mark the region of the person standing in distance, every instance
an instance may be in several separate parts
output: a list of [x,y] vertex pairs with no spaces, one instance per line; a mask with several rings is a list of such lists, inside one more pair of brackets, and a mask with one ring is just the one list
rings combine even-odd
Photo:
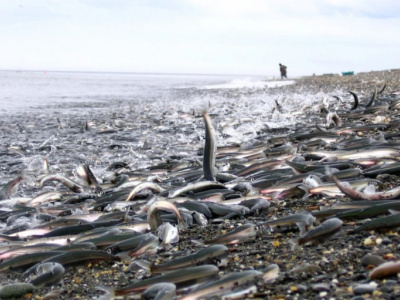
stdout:
[[286,78],[287,78],[287,68],[286,66],[281,64],[280,62],[279,64],[281,76],[281,79]]

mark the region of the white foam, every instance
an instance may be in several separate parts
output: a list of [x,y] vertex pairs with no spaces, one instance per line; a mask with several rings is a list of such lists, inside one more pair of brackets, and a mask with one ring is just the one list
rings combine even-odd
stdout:
[[296,81],[292,80],[255,80],[249,77],[248,78],[234,79],[229,82],[225,83],[217,84],[207,85],[202,88],[207,89],[229,89],[250,88],[254,88],[258,89],[267,88],[278,87],[292,84]]

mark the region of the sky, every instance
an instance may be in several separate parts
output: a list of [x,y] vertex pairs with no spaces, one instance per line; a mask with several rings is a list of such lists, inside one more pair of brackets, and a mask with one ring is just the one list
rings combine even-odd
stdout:
[[194,0],[0,0],[0,34],[1,42],[0,70],[13,70],[81,71],[216,74],[279,75],[279,62],[288,67],[288,77],[349,71],[360,72],[400,68],[400,1],[394,0]]

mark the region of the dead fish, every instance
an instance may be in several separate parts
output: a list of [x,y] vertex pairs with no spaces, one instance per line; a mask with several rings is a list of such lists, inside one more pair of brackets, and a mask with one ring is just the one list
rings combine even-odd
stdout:
[[383,217],[380,217],[366,222],[359,226],[354,229],[350,230],[349,233],[358,233],[358,232],[374,230],[387,229],[400,226],[400,216],[396,214],[395,215],[391,215]]
[[211,296],[223,295],[230,292],[235,291],[246,288],[260,279],[264,279],[264,282],[269,282],[276,278],[279,271],[279,267],[275,264],[270,266],[264,271],[250,270],[238,272],[229,273],[224,276],[220,279],[216,281],[208,282],[204,283],[188,294],[180,298],[180,300],[191,300],[204,299],[211,298]]
[[225,234],[215,238],[211,240],[207,240],[203,243],[207,245],[212,244],[235,244],[242,243],[254,240],[256,238],[257,234],[256,230],[255,225],[251,223],[247,223],[246,225],[240,226],[233,230]]
[[396,262],[390,261],[392,262],[387,262],[380,265],[376,267],[370,272],[369,277],[371,279],[379,279],[391,276],[400,273],[400,261],[394,261]]
[[397,187],[388,191],[372,193],[372,194],[367,193],[355,190],[349,184],[340,182],[333,174],[332,176],[333,180],[337,186],[345,195],[354,200],[385,200],[394,199],[400,196],[400,187]]
[[57,244],[48,244],[44,243],[42,244],[35,245],[29,246],[22,246],[11,249],[7,251],[2,252],[0,255],[0,261],[1,261],[15,257],[25,254],[38,252],[49,251],[53,250],[59,247],[59,245]]
[[280,226],[286,226],[295,224],[299,227],[300,233],[300,235],[304,235],[308,227],[312,226],[314,222],[316,219],[313,215],[307,212],[303,212],[305,213],[300,213],[284,217],[279,218],[274,220],[267,221],[261,224],[260,225],[261,228],[270,227],[274,228],[275,227],[279,229]]
[[203,175],[206,180],[215,181],[216,177],[216,173],[215,163],[217,148],[216,133],[211,121],[210,117],[207,112],[203,112],[203,116],[206,132],[204,149],[203,162]]
[[36,276],[35,278],[29,282],[37,287],[48,286],[52,286],[58,284],[62,279],[65,272],[64,268],[61,264],[53,262],[50,262],[46,263],[41,263],[37,265],[35,270]]
[[169,248],[171,247],[171,244],[175,244],[175,243],[179,242],[179,235],[177,227],[176,227],[172,225],[168,222],[161,224],[157,229],[157,234],[161,241],[162,241],[163,245]]
[[153,182],[142,182],[134,187],[128,196],[125,201],[129,201],[135,197],[140,191],[147,189],[149,189],[158,193],[165,191],[165,189]]
[[361,150],[360,149],[351,151],[310,151],[309,153],[316,156],[320,157],[324,159],[333,160],[346,160],[369,159],[391,159],[398,160],[399,156],[399,150],[394,148],[386,147],[382,147],[380,148],[368,148]]
[[184,287],[188,284],[192,284],[195,282],[200,283],[217,277],[219,270],[217,266],[211,265],[204,265],[202,266],[196,266],[169,272],[168,273],[138,281],[124,287],[118,288],[110,292],[118,296],[126,295],[132,293],[138,293],[143,291],[150,287],[155,283],[166,282],[175,284],[179,288]]
[[65,252],[59,251],[43,251],[45,252],[31,253],[25,254],[14,257],[4,261],[0,264],[0,272],[8,270],[13,269],[25,268],[26,266],[30,266],[37,263],[41,261],[64,253]]
[[62,198],[62,193],[61,193],[57,191],[50,191],[41,194],[33,198],[29,201],[28,201],[27,205],[32,206],[37,206],[42,204],[46,202],[56,201],[60,201]]
[[326,127],[329,128],[333,126],[339,127],[342,126],[343,123],[341,118],[340,118],[336,112],[329,112],[326,117]]
[[375,86],[375,89],[371,98],[369,101],[365,106],[366,108],[372,106],[376,98],[377,93],[377,89]]
[[217,244],[201,249],[194,253],[190,255],[185,256],[181,258],[175,259],[159,265],[151,265],[149,270],[153,273],[161,273],[188,266],[192,266],[201,264],[208,260],[218,258],[226,254],[227,254],[228,248],[225,246],[220,244]]
[[80,176],[85,182],[95,193],[99,194],[103,192],[103,190],[101,186],[99,184],[96,178],[90,168],[87,164],[82,164],[84,165],[80,165],[76,170],[79,177]]
[[175,284],[166,282],[160,282],[162,283],[158,283],[154,284],[144,291],[141,296],[141,299],[146,300],[170,300],[175,299],[176,295],[176,288]]
[[136,257],[145,254],[155,254],[159,245],[159,238],[152,234],[147,234],[149,235],[145,235],[145,237],[136,248],[129,252],[128,255],[132,257]]
[[[41,263],[53,262],[58,263],[64,266],[68,266],[85,263],[91,262],[108,261],[120,261],[121,258],[100,250],[77,250],[75,251],[65,252],[51,257],[44,260],[43,259]],[[32,274],[35,270],[37,266],[35,265],[27,270],[24,274],[26,276]]]
[[84,190],[84,188],[78,183],[62,175],[58,174],[50,174],[41,179],[40,184],[40,188],[43,188],[43,185],[48,181],[57,181],[61,183],[67,187],[72,191],[76,193],[82,193]]
[[0,190],[0,200],[8,199],[9,198],[11,194],[15,193],[19,184],[23,179],[23,177],[22,176],[18,176],[17,178],[12,180],[3,186]]
[[182,187],[172,190],[170,190],[168,194],[168,198],[173,198],[189,192],[197,192],[217,188],[227,189],[224,185],[217,182],[209,181],[200,181],[198,182],[192,183],[188,183],[186,186]]
[[205,215],[196,211],[195,211],[191,213],[194,221],[197,224],[201,226],[205,226],[208,225],[208,220]]
[[13,299],[20,298],[29,293],[32,293],[36,288],[33,284],[29,283],[12,283],[2,286],[0,289],[0,298],[3,299]]
[[331,237],[340,230],[341,226],[343,223],[343,221],[337,218],[332,218],[325,221],[318,226],[312,229],[299,238],[297,239],[292,239],[291,242],[300,245],[313,242],[326,240],[326,239]]
[[357,94],[351,91],[348,92],[353,96],[354,100],[354,102],[350,110],[354,110],[358,107],[359,101]]
[[172,203],[164,200],[159,200],[157,201],[156,201],[151,204],[147,213],[147,220],[150,226],[151,230],[155,231],[162,223],[161,217],[160,215],[160,211],[167,211],[171,212],[175,215],[178,220],[178,225],[179,229],[187,227],[183,219],[182,218],[180,213],[176,206]]
[[104,249],[106,251],[113,254],[130,250],[136,249],[137,247],[151,236],[152,236],[158,241],[156,236],[155,236],[151,233],[145,233],[147,234],[142,234],[134,235],[131,237],[117,242],[110,245]]

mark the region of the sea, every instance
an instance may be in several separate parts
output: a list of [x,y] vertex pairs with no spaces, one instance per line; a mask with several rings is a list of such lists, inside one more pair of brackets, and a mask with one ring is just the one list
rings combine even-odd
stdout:
[[[117,73],[73,72],[25,71],[0,71],[0,114],[10,114],[28,112],[51,112],[55,110],[61,110],[65,113],[76,112],[74,105],[81,111],[84,103],[89,108],[103,107],[112,102],[137,104],[142,103],[146,104],[183,102],[189,106],[200,98],[207,102],[211,102],[226,97],[232,96],[232,91],[246,91],[261,92],[269,88],[293,84],[294,80],[281,80],[272,76],[220,75],[176,74]],[[242,93],[241,100],[246,100],[246,95]]]
[[[27,71],[0,71],[0,140],[2,147],[0,151],[0,184],[4,184],[22,173],[37,177],[43,167],[43,159],[47,157],[52,172],[70,174],[80,164],[85,163],[91,166],[94,173],[101,178],[105,175],[107,167],[114,162],[122,161],[128,163],[132,169],[147,168],[167,157],[176,156],[192,161],[199,159],[198,153],[204,146],[204,125],[202,113],[207,110],[216,129],[218,147],[237,145],[250,146],[261,135],[297,127],[300,121],[305,124],[316,123],[311,118],[325,98],[329,96],[319,91],[306,91],[295,87],[296,78],[282,79],[270,76],[222,75],[109,73]],[[32,185],[20,190],[29,195],[36,187]]]

